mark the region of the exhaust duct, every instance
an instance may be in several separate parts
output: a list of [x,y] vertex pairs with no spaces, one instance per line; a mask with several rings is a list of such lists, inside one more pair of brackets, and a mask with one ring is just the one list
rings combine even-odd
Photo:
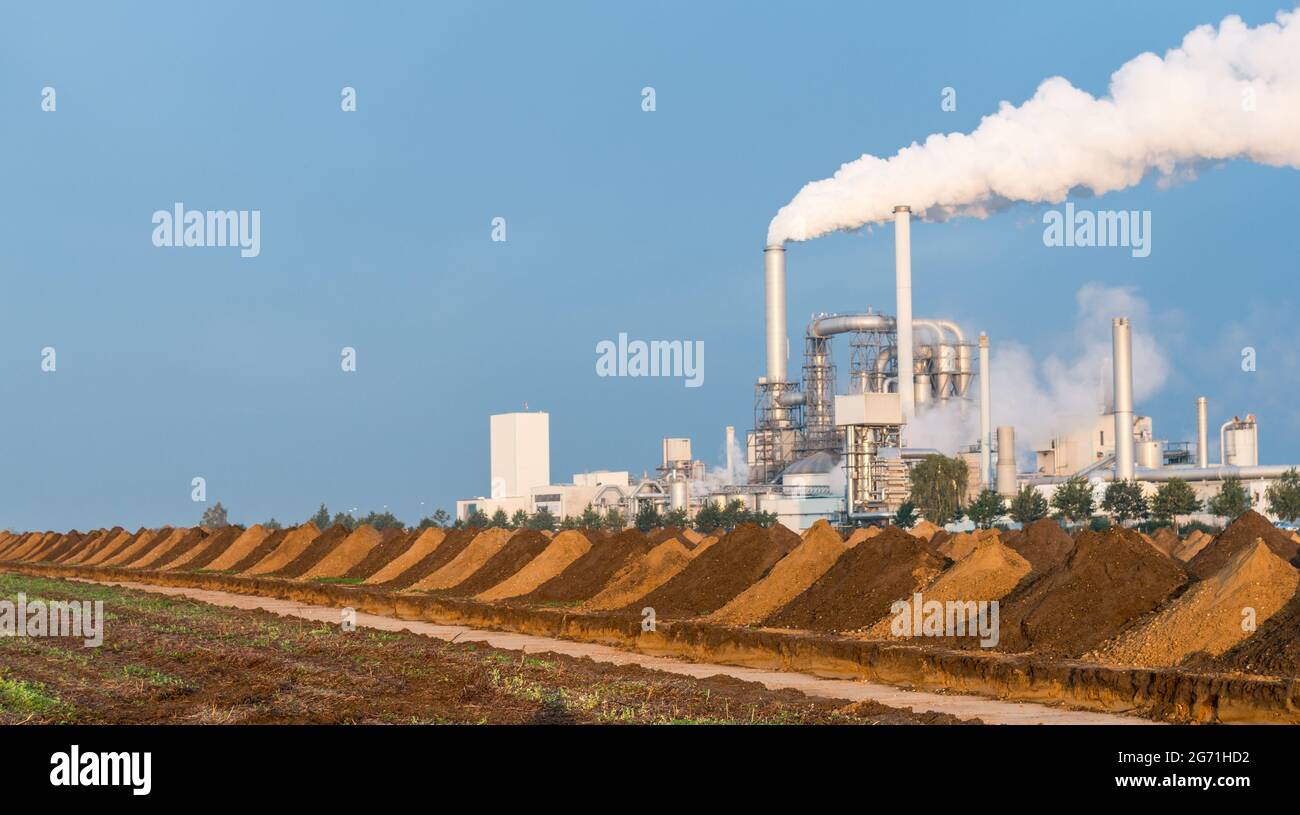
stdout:
[[770,384],[787,382],[788,343],[787,328],[785,266],[785,248],[781,245],[767,246],[764,253],[765,271],[766,380]]
[[1208,420],[1207,401],[1206,397],[1198,397],[1196,401],[1197,417],[1197,467],[1201,469],[1208,469]]

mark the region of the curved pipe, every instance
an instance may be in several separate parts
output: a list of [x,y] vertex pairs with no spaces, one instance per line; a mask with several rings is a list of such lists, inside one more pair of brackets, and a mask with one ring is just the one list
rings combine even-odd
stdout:
[[807,332],[810,337],[824,338],[838,334],[871,331],[894,331],[897,323],[893,317],[881,314],[862,313],[858,314],[834,315],[814,319],[809,323]]
[[803,392],[791,391],[780,392],[777,398],[777,403],[782,407],[792,407],[804,404],[805,400],[805,395]]

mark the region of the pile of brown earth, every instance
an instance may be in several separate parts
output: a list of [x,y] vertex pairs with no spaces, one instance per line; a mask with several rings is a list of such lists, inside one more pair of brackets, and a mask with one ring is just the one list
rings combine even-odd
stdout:
[[1130,529],[1114,527],[1103,532],[1082,531],[1068,557],[1034,580],[1020,586],[1000,603],[1000,649],[1010,651],[1028,651],[1077,658],[1122,631],[1126,626],[1173,598],[1187,584],[1187,574],[1177,561],[1164,555]]
[[782,608],[816,582],[850,547],[826,521],[820,520],[803,533],[801,542],[773,566],[767,575],[751,585],[709,616],[710,621],[726,624],[743,625],[755,624]]
[[1257,540],[1261,540],[1276,555],[1284,561],[1295,562],[1300,547],[1289,535],[1273,526],[1267,519],[1253,510],[1249,510],[1230,523],[1223,531],[1209,542],[1187,561],[1187,570],[1197,577],[1206,577],[1218,571],[1230,560],[1242,551],[1252,547]]
[[1044,518],[1025,525],[1022,529],[1008,534],[1004,539],[1005,543],[1028,561],[1034,571],[1040,574],[1047,572],[1065,559],[1074,547],[1074,540],[1060,526],[1054,519]]
[[886,616],[895,601],[907,599],[937,576],[949,562],[925,541],[894,527],[890,527],[849,549],[805,591],[763,621],[764,625],[782,628],[830,631],[850,631],[864,629]]
[[530,592],[520,597],[520,601],[533,604],[575,604],[595,596],[613,579],[614,575],[649,552],[654,546],[647,536],[634,528],[621,531],[592,545],[590,549],[575,560],[565,569]]
[[612,611],[633,605],[685,569],[692,559],[714,544],[719,538],[711,536],[702,539],[693,547],[688,547],[685,540],[673,538],[663,541],[640,558],[626,565],[612,576],[601,590],[589,600],[582,604],[581,609],[589,611]]
[[562,572],[591,549],[592,544],[582,533],[574,530],[565,530],[555,535],[541,551],[524,565],[475,597],[480,600],[491,601],[508,599],[530,593],[544,583]]
[[801,544],[799,536],[781,525],[765,528],[752,524],[743,524],[721,538],[705,551],[694,557],[686,567],[661,586],[625,609],[638,612],[642,606],[653,608],[657,616],[663,618],[688,618],[712,613],[765,576],[774,565]]
[[1245,623],[1262,624],[1281,611],[1295,595],[1300,584],[1300,572],[1278,556],[1259,538],[1254,544],[1241,547],[1214,573],[1194,583],[1180,596],[1118,637],[1089,654],[1087,658],[1103,662],[1162,667],[1178,665],[1195,656],[1218,657],[1247,638],[1250,633]]

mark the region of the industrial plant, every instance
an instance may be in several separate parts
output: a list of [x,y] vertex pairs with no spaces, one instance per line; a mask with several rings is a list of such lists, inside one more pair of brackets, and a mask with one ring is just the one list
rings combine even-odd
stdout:
[[[661,511],[682,510],[692,514],[707,502],[742,501],[752,511],[769,513],[797,532],[822,519],[842,528],[887,522],[909,497],[909,468],[929,455],[959,456],[968,466],[967,499],[988,488],[1009,499],[1028,484],[1049,498],[1057,485],[1077,476],[1087,478],[1099,496],[1107,481],[1136,480],[1148,495],[1173,477],[1188,482],[1202,501],[1216,494],[1226,478],[1235,477],[1248,489],[1254,509],[1267,515],[1266,490],[1293,465],[1259,465],[1258,422],[1253,414],[1236,415],[1219,425],[1219,461],[1210,462],[1210,407],[1205,396],[1196,399],[1197,439],[1173,441],[1157,438],[1151,417],[1134,412],[1131,325],[1127,316],[1113,317],[1111,374],[1106,402],[1092,421],[1057,435],[1034,454],[1032,470],[1018,466],[1015,426],[991,427],[991,404],[998,391],[989,366],[990,338],[982,331],[974,343],[954,320],[912,316],[911,207],[902,205],[893,208],[896,297],[894,312],[819,313],[805,325],[801,374],[791,376],[786,298],[786,246],[771,244],[764,249],[766,367],[755,386],[752,428],[747,433],[742,467],[733,426],[726,426],[726,465],[712,469],[692,455],[690,438],[665,438],[655,475],[634,476],[628,469],[574,474],[570,483],[551,483],[549,463],[549,416],[539,412],[491,416],[491,490],[489,495],[457,501],[457,519],[466,520],[473,512],[533,513],[544,509],[561,519],[581,514],[589,506],[601,512],[616,509],[629,519],[649,503]],[[918,417],[940,408],[979,413],[979,434],[955,451],[911,444],[910,425]],[[846,334],[850,363],[847,392],[839,393],[831,339]]]

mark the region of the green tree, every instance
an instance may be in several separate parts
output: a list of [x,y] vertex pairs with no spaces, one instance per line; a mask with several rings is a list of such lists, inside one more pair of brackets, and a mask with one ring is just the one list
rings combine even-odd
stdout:
[[778,521],[778,517],[775,513],[768,511],[758,511],[751,516],[754,523],[761,527],[769,528],[775,525]]
[[680,529],[686,528],[690,522],[690,517],[687,510],[678,508],[670,511],[664,514],[663,519],[663,525],[667,527],[672,527]]
[[464,526],[467,527],[483,529],[491,526],[491,521],[487,515],[482,509],[475,507],[467,516],[464,520]]
[[400,529],[405,529],[405,524],[401,521],[390,511],[385,510],[383,513],[372,511],[360,521],[360,523],[369,525],[378,531],[383,531],[391,528]]
[[262,524],[263,528],[272,531],[279,530],[283,528],[282,524],[273,517],[271,519]]
[[1250,494],[1238,477],[1230,477],[1223,481],[1219,493],[1209,500],[1206,505],[1206,510],[1211,514],[1233,520],[1250,510],[1252,506]]
[[1151,513],[1156,519],[1172,523],[1175,534],[1180,534],[1178,516],[1195,513],[1201,509],[1201,502],[1197,499],[1193,489],[1185,480],[1174,478],[1161,484],[1151,502]]
[[721,525],[729,531],[744,523],[750,523],[754,521],[753,515],[743,500],[737,499],[731,499],[721,511]]
[[201,526],[211,529],[215,529],[228,526],[228,513],[225,507],[219,501],[212,506],[207,508],[203,513],[201,519]]
[[449,513],[439,507],[432,515],[421,520],[417,528],[422,531],[431,528],[446,528],[450,519]]
[[1272,484],[1266,490],[1269,512],[1280,519],[1289,523],[1293,523],[1300,518],[1300,472],[1295,468],[1290,468]]
[[569,515],[564,517],[558,527],[562,530],[576,530],[580,528],[580,516]]
[[309,518],[309,522],[315,524],[319,529],[324,530],[329,526],[331,517],[325,503],[323,501],[319,508],[315,514]]
[[1059,485],[1052,496],[1051,505],[1060,515],[1072,525],[1090,519],[1094,509],[1093,488],[1087,479],[1081,476],[1075,476]]
[[646,532],[662,526],[662,518],[657,507],[653,504],[649,502],[644,502],[638,510],[634,519],[634,525],[639,531]]
[[493,514],[488,522],[487,526],[494,528],[511,528],[511,522],[503,508],[498,508]]
[[611,507],[606,511],[603,523],[603,528],[615,532],[623,530],[626,526],[626,519],[622,512],[615,507]]
[[340,525],[350,531],[356,528],[358,524],[357,520],[350,514],[340,512],[335,514],[331,520],[329,525]]
[[914,504],[910,501],[905,501],[899,507],[892,520],[893,525],[901,529],[910,529],[919,521]]
[[526,528],[530,520],[530,514],[525,509],[520,509],[515,511],[506,524],[507,528],[516,529]]
[[989,529],[1006,511],[1005,501],[996,491],[986,488],[981,491],[975,500],[967,507],[966,514],[975,525],[982,529]]
[[527,518],[526,523],[527,528],[539,531],[554,531],[557,524],[557,520],[554,514],[546,507],[540,507],[532,516]]
[[580,526],[586,529],[597,530],[603,527],[603,519],[600,513],[589,503],[584,509],[580,517]]
[[694,524],[695,528],[703,533],[710,533],[723,526],[722,508],[714,501],[708,500],[696,513]]
[[1105,490],[1102,503],[1102,509],[1108,512],[1122,527],[1128,520],[1144,518],[1149,513],[1148,505],[1140,484],[1133,480],[1117,480],[1109,483]]
[[941,527],[963,517],[962,499],[966,492],[968,473],[967,463],[958,459],[935,454],[927,456],[912,467],[909,473],[911,492],[909,499],[926,519]]
[[1046,517],[1049,511],[1049,505],[1047,500],[1033,485],[1025,485],[1010,502],[1008,513],[1013,520],[1022,525],[1027,525]]

